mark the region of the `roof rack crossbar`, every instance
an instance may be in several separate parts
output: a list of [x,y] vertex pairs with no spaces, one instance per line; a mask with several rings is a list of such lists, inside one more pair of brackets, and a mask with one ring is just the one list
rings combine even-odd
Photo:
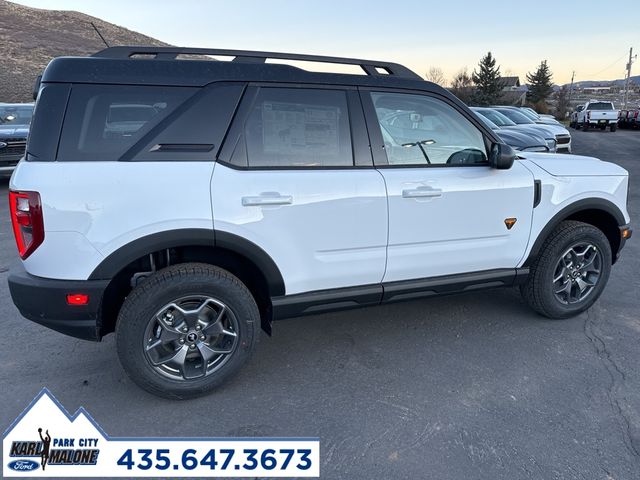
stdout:
[[298,61],[354,65],[360,66],[367,75],[374,76],[390,75],[399,77],[422,80],[420,76],[408,68],[396,63],[337,57],[288,53],[219,49],[172,47],[155,47],[117,46],[104,49],[92,55],[94,57],[117,59],[126,59],[138,56],[161,60],[174,60],[180,55],[204,55],[234,57],[233,61],[249,63],[265,63],[267,59],[278,59]]

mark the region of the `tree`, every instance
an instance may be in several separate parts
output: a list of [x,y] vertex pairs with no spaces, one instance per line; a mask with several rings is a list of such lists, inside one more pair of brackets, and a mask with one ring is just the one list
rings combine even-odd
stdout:
[[500,67],[496,65],[496,60],[489,51],[480,61],[478,65],[478,71],[474,70],[472,75],[472,79],[476,87],[474,98],[475,103],[481,106],[488,106],[496,103],[500,97],[503,86],[500,77]]
[[445,85],[445,78],[443,72],[440,68],[436,67],[431,67],[425,76],[426,80],[434,83],[444,87]]
[[473,96],[473,82],[471,76],[467,72],[466,66],[458,72],[453,78],[451,86],[450,91],[462,101],[467,104],[472,102]]
[[547,64],[547,60],[543,60],[534,73],[527,73],[526,77],[528,84],[527,100],[534,104],[538,104],[547,100],[547,99],[553,92],[552,74]]
[[557,102],[556,106],[555,115],[557,119],[562,120],[566,118],[567,114],[570,109],[569,98],[569,92],[567,86],[563,85],[557,94]]

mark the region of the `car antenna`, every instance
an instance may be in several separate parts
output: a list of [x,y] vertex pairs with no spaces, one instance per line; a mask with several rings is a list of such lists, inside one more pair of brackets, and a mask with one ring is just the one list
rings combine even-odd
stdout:
[[107,48],[111,47],[109,45],[97,27],[93,22],[89,22],[92,26],[103,42],[106,46]]

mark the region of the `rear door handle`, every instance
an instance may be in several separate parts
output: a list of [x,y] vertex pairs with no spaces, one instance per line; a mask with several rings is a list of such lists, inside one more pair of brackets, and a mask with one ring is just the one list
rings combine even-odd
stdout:
[[442,197],[442,189],[435,189],[431,187],[420,187],[413,189],[406,189],[402,191],[402,198],[419,198]]
[[248,196],[242,197],[242,206],[257,206],[280,205],[287,205],[292,204],[293,198],[291,195],[282,195],[278,193],[272,194],[264,194],[256,196]]

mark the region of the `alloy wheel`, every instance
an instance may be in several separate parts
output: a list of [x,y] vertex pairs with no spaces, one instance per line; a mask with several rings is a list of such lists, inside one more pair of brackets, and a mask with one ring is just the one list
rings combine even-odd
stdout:
[[175,380],[190,381],[209,375],[218,370],[230,359],[238,344],[238,321],[232,310],[220,300],[204,295],[193,295],[174,300],[160,308],[150,320],[145,332],[143,347],[146,359],[156,371]]
[[579,303],[589,296],[594,290],[600,279],[602,268],[602,256],[596,246],[587,242],[579,242],[568,248],[562,255],[556,264],[554,271],[553,282],[554,294],[557,300],[566,305]]

